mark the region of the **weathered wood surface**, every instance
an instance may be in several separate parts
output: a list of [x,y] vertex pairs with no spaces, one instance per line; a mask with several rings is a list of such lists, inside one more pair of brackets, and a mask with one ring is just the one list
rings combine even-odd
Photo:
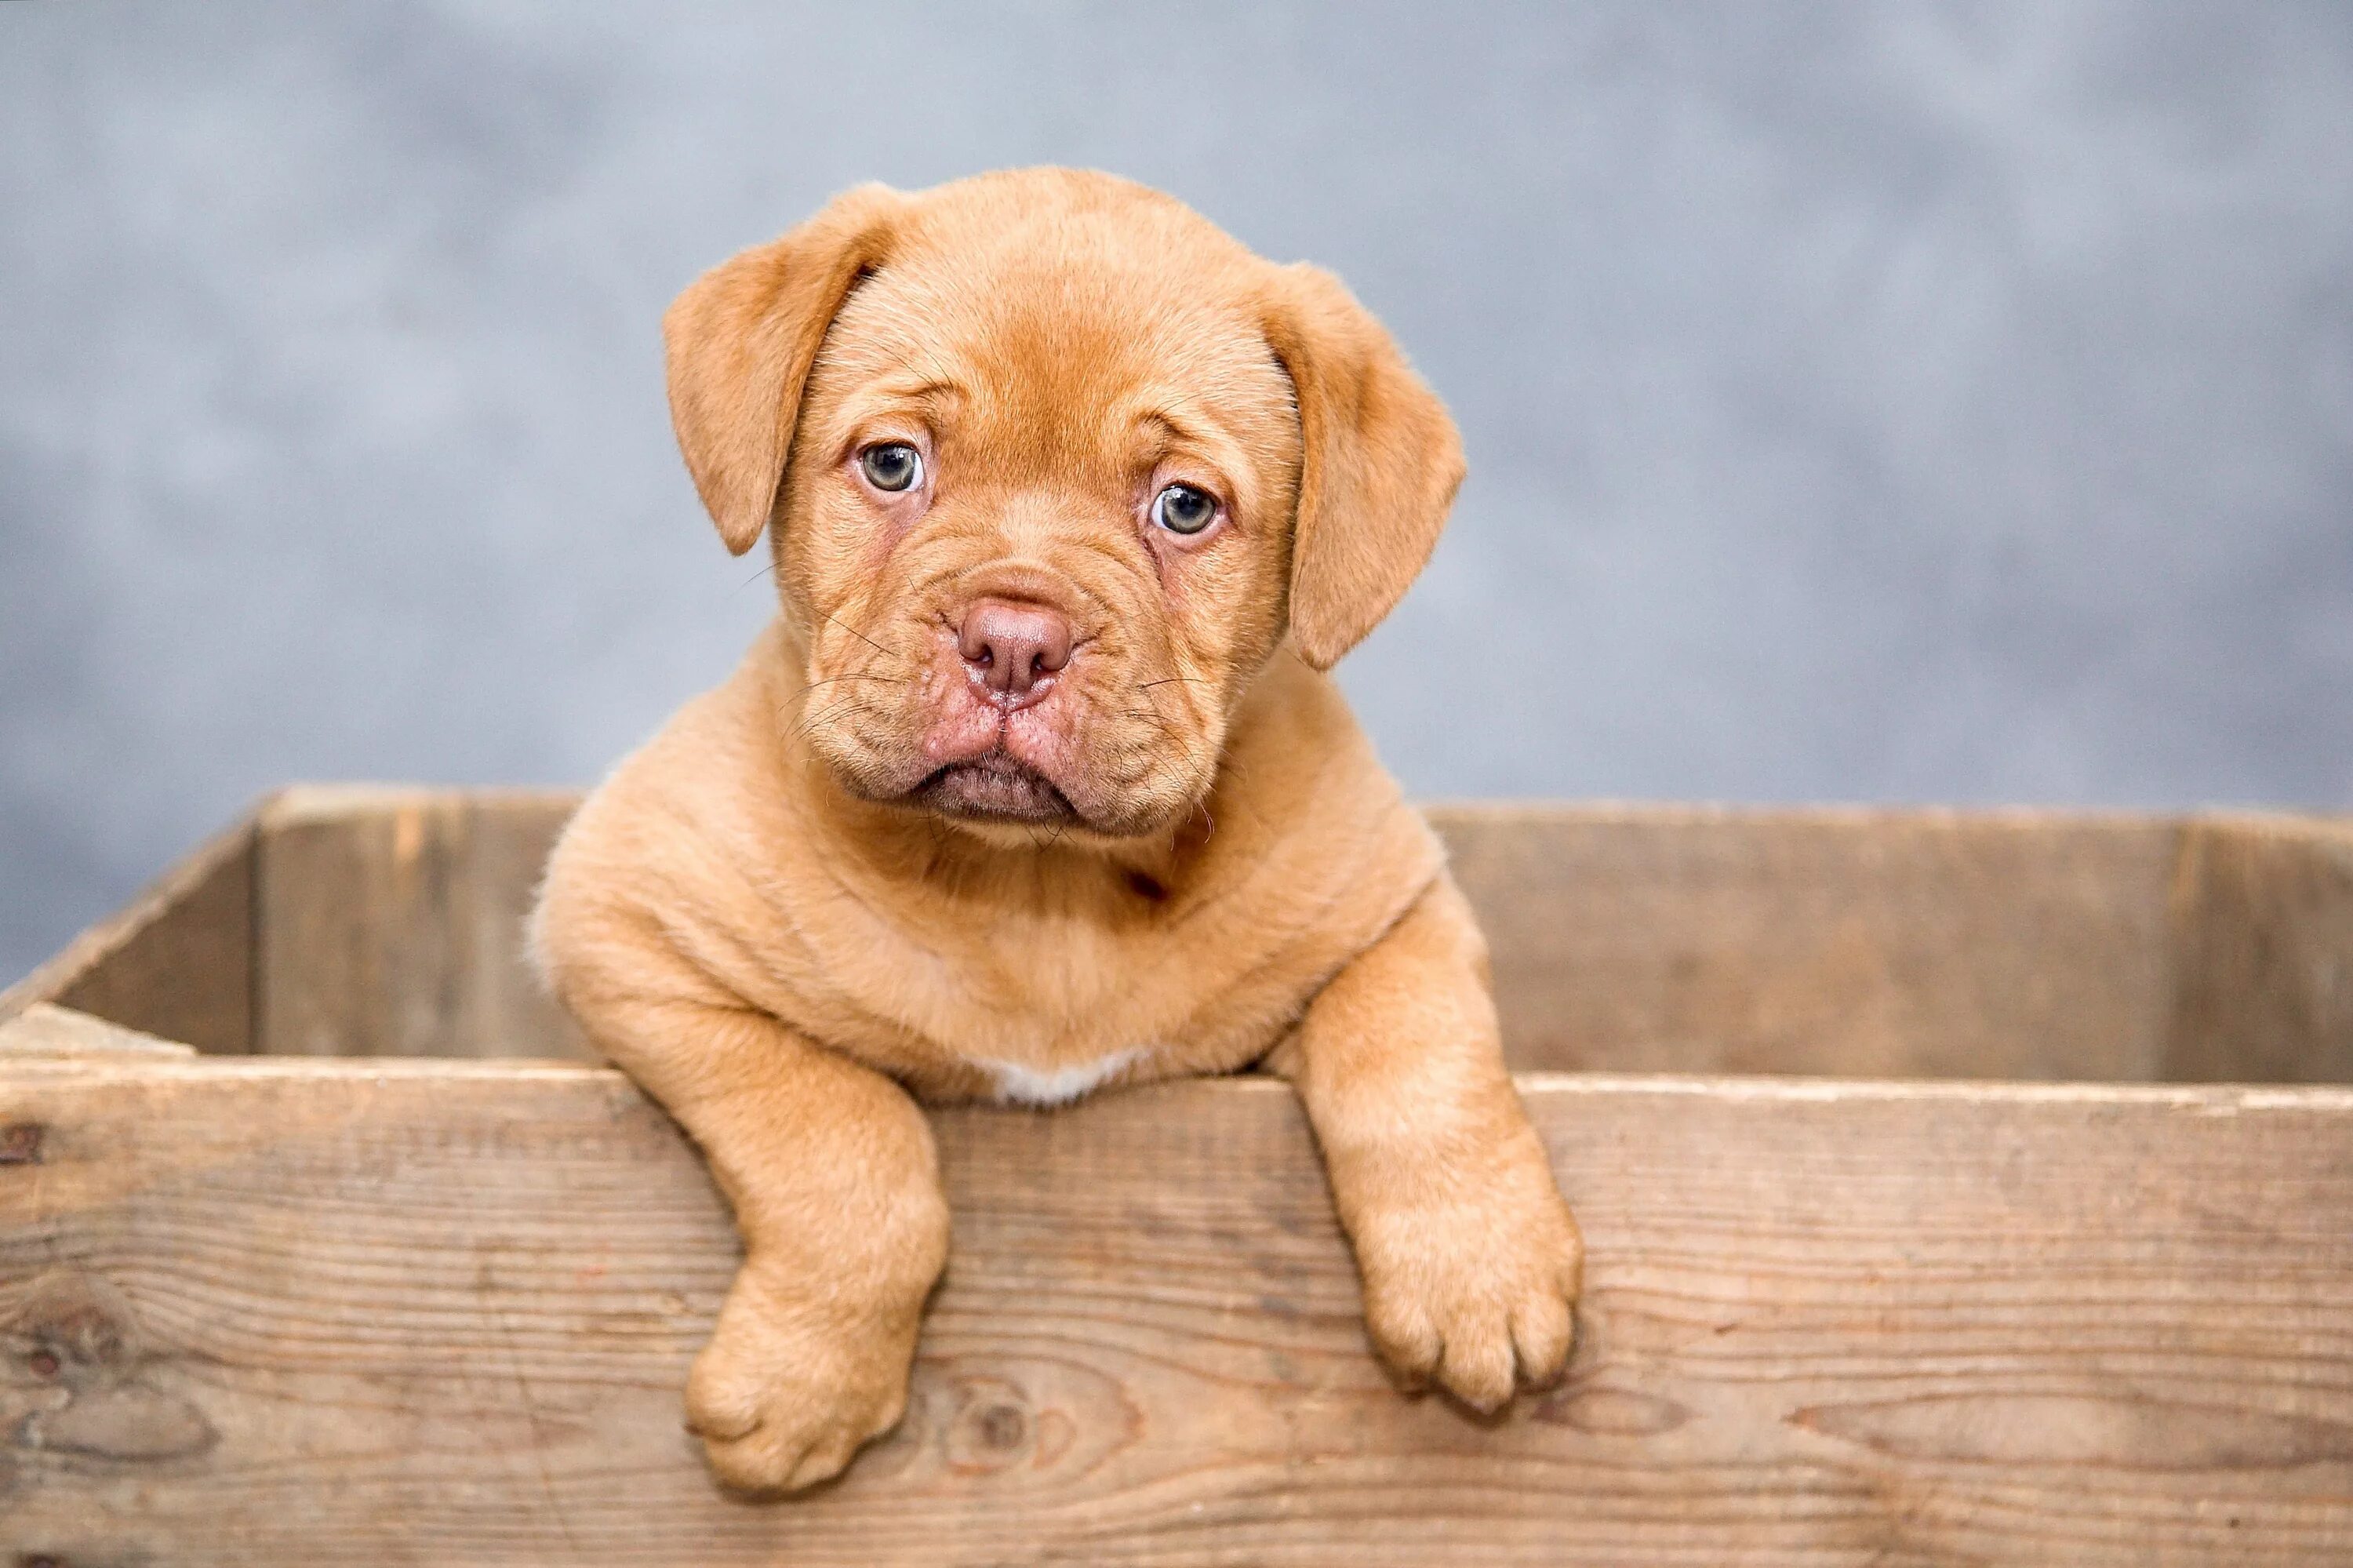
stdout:
[[[1432,811],[1491,941],[1507,1048],[1520,1069],[1836,1073],[1852,1075],[2144,1079],[2157,1073],[2168,1033],[2168,900],[2179,831],[2158,821],[1880,811],[1736,811],[1664,808],[1455,807]],[[262,815],[261,1050],[311,1054],[586,1055],[583,1043],[526,973],[520,927],[546,851],[572,806],[569,797],[314,789],[288,791]]]
[[124,910],[84,932],[56,957],[0,994],[0,1021],[41,1002],[55,1003],[213,1052],[245,1052],[252,1047],[255,829],[249,820],[227,830],[164,874]]
[[1490,942],[1505,1039],[1514,1065],[1524,1070],[1765,1072],[1895,1077],[2141,1080],[2156,1077],[2170,1022],[2168,895],[2179,829],[2158,819],[1921,810],[1786,810],[1535,806],[1448,809],[1433,812]]
[[[2348,1081],[2353,1067],[2353,825],[2339,820],[2226,815],[2183,818],[1866,810],[1748,810],[1601,806],[1440,807],[1432,812],[1490,938],[1508,1053],[1522,1070],[1599,1069],[2091,1080]],[[521,929],[547,849],[575,800],[569,794],[305,786],[266,801],[255,827],[228,834],[0,1001],[0,1017],[36,1000],[54,1001],[216,1052],[587,1058],[586,1045],[524,964]]]
[[2353,1082],[2353,822],[2249,816],[2192,822],[2177,877],[2176,1005],[2162,1075],[2187,1081]]
[[0,1561],[172,1564],[1336,1563],[2329,1563],[2353,1559],[2353,1093],[1535,1078],[1525,1092],[1592,1248],[1580,1343],[1568,1385],[1491,1425],[1388,1389],[1363,1346],[1355,1282],[1306,1131],[1286,1088],[1266,1080],[1159,1086],[1052,1116],[966,1110],[937,1118],[957,1231],[904,1429],[834,1489],[806,1501],[755,1507],[716,1493],[680,1425],[679,1385],[735,1264],[735,1246],[701,1166],[670,1124],[611,1074],[554,1065],[279,1060],[113,1066],[69,1062],[0,1073]]
[[197,1054],[193,1046],[132,1031],[82,1012],[46,1003],[34,1003],[14,1016],[0,1021],[0,1067],[28,1061],[57,1059],[187,1059]]
[[524,959],[523,927],[554,838],[577,800],[566,794],[309,787],[285,791],[264,806],[259,817],[257,1050],[265,1054],[329,1055],[536,1056],[587,1060],[593,1055],[574,1025],[546,994]]

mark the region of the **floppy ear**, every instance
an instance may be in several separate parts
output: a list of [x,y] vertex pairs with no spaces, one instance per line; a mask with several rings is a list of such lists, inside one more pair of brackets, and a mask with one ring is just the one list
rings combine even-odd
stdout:
[[695,487],[731,553],[742,555],[758,539],[775,504],[806,379],[830,321],[861,274],[883,264],[904,197],[880,184],[850,189],[779,240],[748,249],[702,275],[679,296],[663,317],[669,395],[677,439]]
[[1415,374],[1386,331],[1331,274],[1303,264],[1279,268],[1264,325],[1271,344],[1295,385],[1304,448],[1293,547],[1289,618],[1296,647],[1311,665],[1326,670],[1366,635],[1395,605],[1428,560],[1465,471],[1459,434],[1439,398]]

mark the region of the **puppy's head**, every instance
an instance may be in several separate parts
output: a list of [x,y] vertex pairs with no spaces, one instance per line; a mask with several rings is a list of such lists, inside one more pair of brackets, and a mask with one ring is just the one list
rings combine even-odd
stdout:
[[1207,794],[1240,695],[1287,634],[1308,663],[1327,668],[1385,616],[1427,560],[1462,472],[1458,437],[1444,410],[1377,323],[1326,273],[1263,262],[1173,199],[1101,175],[1038,169],[982,176],[909,196],[873,185],[845,194],[797,230],[725,262],[685,291],[665,319],[672,413],[687,465],[725,542],[740,555],[769,528],[782,599],[807,652],[803,733],[845,787],[861,797],[927,809],[969,823],[1055,823],[1116,839],[1167,827]]

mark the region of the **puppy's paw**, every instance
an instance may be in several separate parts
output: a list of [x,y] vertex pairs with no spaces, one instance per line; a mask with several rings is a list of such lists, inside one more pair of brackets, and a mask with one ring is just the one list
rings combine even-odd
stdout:
[[1574,1334],[1572,1311],[1581,1272],[1582,1245],[1575,1222],[1545,1172],[1538,1180],[1456,1201],[1391,1209],[1359,1216],[1356,1240],[1369,1335],[1384,1360],[1414,1387],[1434,1382],[1475,1410],[1490,1414],[1510,1400],[1517,1386],[1541,1387],[1557,1381],[1565,1370]]
[[845,1311],[841,1302],[780,1286],[747,1266],[727,1297],[712,1340],[693,1364],[687,1388],[688,1427],[703,1439],[709,1464],[729,1487],[754,1493],[790,1493],[839,1475],[860,1446],[893,1427],[904,1411],[920,1299],[873,1303],[871,1311]]

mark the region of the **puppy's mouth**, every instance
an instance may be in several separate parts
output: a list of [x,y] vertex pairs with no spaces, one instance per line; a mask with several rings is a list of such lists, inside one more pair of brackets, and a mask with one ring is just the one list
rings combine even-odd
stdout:
[[1081,818],[1066,797],[1043,773],[1000,750],[993,750],[978,758],[944,767],[928,776],[910,793],[915,801],[944,815],[976,820],[1039,823],[1077,822]]

